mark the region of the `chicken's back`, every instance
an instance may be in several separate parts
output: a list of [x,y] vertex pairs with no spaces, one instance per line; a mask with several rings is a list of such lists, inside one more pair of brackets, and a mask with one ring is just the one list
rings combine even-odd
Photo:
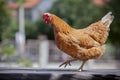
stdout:
[[108,33],[110,29],[108,28],[110,27],[107,27],[104,25],[103,24],[100,20],[99,22],[94,23],[88,27],[86,28],[85,29],[85,33],[89,35],[90,37],[91,35],[91,39],[92,38],[96,41],[100,43],[101,45],[104,44],[107,39],[109,33]]
[[101,44],[102,46],[104,44],[108,36],[110,28],[109,29],[111,22],[112,24],[112,22],[114,18],[114,15],[113,17],[112,12],[108,12],[101,20],[95,23],[94,23],[87,28],[86,27],[85,32],[95,40]]

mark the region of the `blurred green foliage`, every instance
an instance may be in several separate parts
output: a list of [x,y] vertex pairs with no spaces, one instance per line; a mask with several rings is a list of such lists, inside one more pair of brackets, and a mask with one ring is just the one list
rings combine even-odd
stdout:
[[35,25],[36,24],[31,22],[27,20],[25,22],[25,29],[26,39],[36,39],[39,34],[38,29],[39,28]]
[[10,14],[9,10],[6,5],[7,1],[8,0],[0,0],[0,42],[2,39],[3,32],[5,32],[6,28],[9,27],[10,21]]
[[17,61],[21,66],[28,67],[32,66],[32,62],[30,60],[18,58]]
[[[35,24],[27,20],[25,20],[25,31],[26,39],[36,39],[39,34],[38,29],[37,25],[36,27]],[[3,32],[2,38],[3,40],[8,39],[15,39],[15,35],[19,28],[19,24],[18,26],[17,22],[13,22],[9,25],[10,26],[6,28],[5,32]]]
[[93,4],[91,0],[57,0],[55,4],[53,6],[50,11],[51,13],[55,14],[63,19],[69,24],[73,27],[78,28],[83,28],[87,26],[96,21],[100,20],[103,14],[102,13],[104,12],[100,12],[103,10],[101,8],[97,7]]
[[[32,62],[31,61],[27,59],[23,59],[15,54],[15,46],[13,44],[9,43],[6,41],[5,44],[3,44],[0,46],[2,55],[2,60],[8,62],[8,63],[12,61],[14,61],[18,63],[22,66],[27,67],[32,66]],[[17,58],[14,57],[18,56],[17,57]]]
[[38,29],[37,28],[38,34],[39,35],[47,35],[47,36],[49,40],[53,40],[54,38],[53,28],[49,25],[46,25],[43,20],[38,20],[35,24]]
[[112,11],[115,17],[115,18],[111,26],[111,28],[109,38],[112,44],[113,44],[117,47],[120,47],[120,0],[111,0],[111,3],[109,4],[107,9],[104,10],[108,11]]
[[20,5],[21,5],[26,1],[24,0],[16,0],[16,2]]
[[2,45],[1,49],[2,47],[2,56],[3,54],[2,59],[7,61],[8,62],[9,62],[11,57],[14,56],[15,56],[15,51],[14,53],[15,49],[14,45],[10,44],[4,44],[6,45]]
[[15,34],[18,30],[18,26],[16,22],[13,22],[10,24],[9,25],[2,34],[2,40],[9,39],[15,39]]

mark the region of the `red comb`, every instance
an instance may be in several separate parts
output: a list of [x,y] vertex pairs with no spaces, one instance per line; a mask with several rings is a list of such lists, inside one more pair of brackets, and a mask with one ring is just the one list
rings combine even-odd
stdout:
[[42,18],[46,21],[44,22],[48,24],[50,22],[50,18],[48,17],[50,17],[50,13],[44,13],[42,16]]

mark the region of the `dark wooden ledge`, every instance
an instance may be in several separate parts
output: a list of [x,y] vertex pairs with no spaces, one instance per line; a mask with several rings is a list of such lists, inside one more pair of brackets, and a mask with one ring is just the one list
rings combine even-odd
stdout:
[[120,70],[114,69],[109,69],[93,70],[85,70],[82,72],[78,72],[72,69],[40,69],[24,68],[15,68],[17,69],[11,68],[0,68],[0,80],[120,80]]

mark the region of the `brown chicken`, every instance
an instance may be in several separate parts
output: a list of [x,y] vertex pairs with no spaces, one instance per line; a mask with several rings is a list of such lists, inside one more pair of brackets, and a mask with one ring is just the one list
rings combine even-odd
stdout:
[[112,22],[114,17],[110,11],[108,14],[104,16],[101,20],[97,22],[92,24],[86,28],[82,29],[75,29],[71,27],[64,21],[55,15],[50,13],[44,13],[43,16],[42,16],[46,24],[51,24],[54,30],[55,37],[55,41],[58,48],[64,52],[69,55],[74,59],[70,60],[69,60],[61,64],[60,67],[63,65],[65,65],[65,68],[68,64],[71,65],[70,62],[74,61],[79,60],[83,61],[82,65],[80,66],[79,71],[82,71],[83,69],[83,67],[86,61],[90,59],[94,59],[99,57],[103,54],[105,50],[105,46],[104,44],[108,36],[108,33],[110,29],[109,28],[109,27]]

